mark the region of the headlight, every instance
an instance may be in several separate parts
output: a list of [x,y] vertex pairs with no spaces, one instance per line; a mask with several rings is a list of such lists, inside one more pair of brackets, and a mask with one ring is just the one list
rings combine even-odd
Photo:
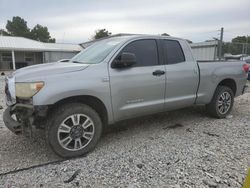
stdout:
[[34,83],[16,83],[15,86],[16,93],[16,97],[23,98],[31,98],[33,96],[43,88],[44,84],[44,82],[36,82]]

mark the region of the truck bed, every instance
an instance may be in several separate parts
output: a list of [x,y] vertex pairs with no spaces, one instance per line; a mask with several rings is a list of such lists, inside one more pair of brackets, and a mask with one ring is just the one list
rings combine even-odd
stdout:
[[210,102],[214,92],[218,84],[222,81],[226,79],[229,79],[235,82],[235,86],[237,86],[235,91],[235,95],[236,97],[243,93],[242,92],[242,91],[246,81],[246,75],[244,71],[243,72],[243,67],[244,61],[197,61],[200,73],[200,79],[199,86],[197,91],[197,95],[196,104],[205,104]]

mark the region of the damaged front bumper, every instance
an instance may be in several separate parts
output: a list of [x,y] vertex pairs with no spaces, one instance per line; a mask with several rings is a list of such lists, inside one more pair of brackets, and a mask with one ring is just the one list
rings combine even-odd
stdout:
[[34,106],[33,103],[32,98],[28,99],[20,99],[16,97],[15,88],[15,76],[11,75],[5,78],[5,95],[6,103],[8,107],[4,112],[3,116],[3,120],[7,128],[11,131],[16,134],[20,134],[21,133],[26,135],[27,132],[31,134],[32,134],[32,126],[35,126],[37,128],[42,128],[45,124],[46,117],[48,108],[49,107],[44,105],[38,106]]
[[37,128],[41,128],[45,125],[44,121],[47,114],[48,107],[46,106],[36,106],[24,104],[16,104],[12,106],[10,106],[4,111],[3,115],[3,119],[4,123],[9,130],[16,134],[24,134],[28,133],[32,136],[32,126],[34,126]]
[[15,119],[14,120],[12,116],[13,114],[11,112],[11,108],[9,107],[4,111],[3,116],[3,120],[6,127],[11,131],[16,134],[20,134],[22,131],[22,124],[16,120]]

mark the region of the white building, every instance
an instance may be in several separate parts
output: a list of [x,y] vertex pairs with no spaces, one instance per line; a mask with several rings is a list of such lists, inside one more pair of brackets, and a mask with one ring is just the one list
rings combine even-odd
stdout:
[[31,65],[50,62],[54,62],[63,59],[69,59],[79,52],[84,48],[77,44],[68,44],[50,43],[46,43],[33,40],[21,37],[4,36],[0,36],[0,70],[13,70],[23,67]]

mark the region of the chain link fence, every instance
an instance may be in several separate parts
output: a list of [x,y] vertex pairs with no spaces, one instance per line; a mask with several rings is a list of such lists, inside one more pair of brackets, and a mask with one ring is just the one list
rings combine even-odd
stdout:
[[227,43],[223,43],[222,50],[222,54],[226,54],[239,55],[239,54],[250,55],[250,43],[246,43],[230,42],[225,42]]

